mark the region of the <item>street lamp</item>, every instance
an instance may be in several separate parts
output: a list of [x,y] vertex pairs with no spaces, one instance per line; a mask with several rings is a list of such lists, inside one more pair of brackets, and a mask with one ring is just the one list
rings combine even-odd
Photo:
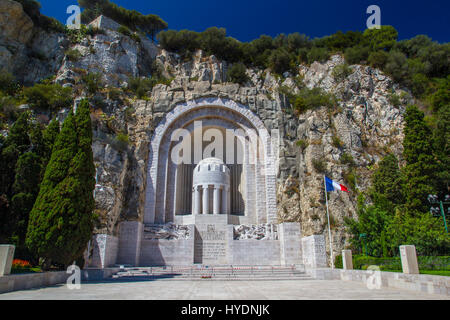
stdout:
[[[446,219],[446,215],[450,215],[450,206],[448,206],[450,203],[450,195],[447,195],[443,196],[443,201],[441,197],[441,199],[436,195],[429,195],[428,198],[429,203],[433,206],[430,207],[430,212],[433,216],[437,217],[442,216],[443,219],[446,232],[448,233],[448,228]],[[444,209],[444,205],[447,205],[447,213],[445,213]]]
[[359,236],[359,237],[363,243],[364,245],[364,249],[365,247],[364,253],[367,257],[368,253],[367,255],[367,234],[365,233],[361,233]]

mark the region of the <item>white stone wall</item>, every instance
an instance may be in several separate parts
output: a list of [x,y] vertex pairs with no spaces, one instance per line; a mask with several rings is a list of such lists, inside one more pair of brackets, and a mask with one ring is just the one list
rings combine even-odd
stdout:
[[143,232],[143,224],[139,222],[135,221],[127,221],[121,223],[119,227],[119,246],[118,251],[117,264],[127,264],[135,266],[139,265],[139,263],[141,248]]
[[280,240],[233,240],[231,245],[232,247],[232,259],[229,264],[236,265],[272,265],[277,266],[281,265],[280,254]]
[[190,239],[168,240],[142,240],[140,263],[141,266],[163,266],[167,265],[184,266],[192,265],[194,256],[194,238]]
[[281,265],[297,265],[303,263],[302,251],[301,238],[301,229],[299,223],[283,223],[278,226],[280,243],[280,247]]
[[327,267],[327,260],[325,244],[325,239],[323,235],[313,235],[308,237],[302,238],[302,248],[303,264],[308,268],[322,268]]

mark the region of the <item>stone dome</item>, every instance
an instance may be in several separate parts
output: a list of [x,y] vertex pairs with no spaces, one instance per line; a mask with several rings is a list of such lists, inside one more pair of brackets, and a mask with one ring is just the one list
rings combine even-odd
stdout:
[[201,160],[194,170],[193,179],[193,185],[201,185],[206,184],[221,185],[230,186],[230,169],[225,165],[223,161],[217,158],[207,158],[202,160]]

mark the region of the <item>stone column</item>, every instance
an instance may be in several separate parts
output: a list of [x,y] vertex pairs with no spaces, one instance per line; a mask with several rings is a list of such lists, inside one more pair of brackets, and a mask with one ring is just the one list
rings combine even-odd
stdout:
[[221,190],[222,196],[222,208],[221,213],[224,214],[228,214],[228,200],[227,191],[227,187],[223,186]]
[[209,190],[208,185],[203,185],[203,214],[209,214]]
[[416,250],[414,245],[402,245],[404,246],[400,246],[400,253],[402,265],[403,273],[408,274],[419,274],[419,269],[417,259]]
[[231,214],[231,196],[230,187],[228,186],[226,187],[227,203],[228,204],[227,207],[226,214],[229,215]]
[[213,206],[213,214],[216,214],[214,215],[220,214],[220,186],[216,185],[214,185],[214,189]]
[[194,208],[193,213],[196,215],[201,214],[201,201],[200,186],[195,186],[194,189]]
[[350,250],[342,250],[342,257],[343,269],[346,270],[353,270],[352,257],[352,251]]
[[14,256],[15,246],[13,245],[0,245],[0,277],[5,275],[9,275],[11,270],[13,258]]

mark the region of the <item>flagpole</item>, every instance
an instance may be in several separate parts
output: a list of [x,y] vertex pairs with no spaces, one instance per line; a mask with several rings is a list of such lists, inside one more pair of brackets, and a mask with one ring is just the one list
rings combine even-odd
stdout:
[[329,235],[330,249],[330,253],[331,265],[332,269],[334,269],[333,250],[331,232],[330,219],[329,215],[328,202],[327,192],[326,181],[325,174],[324,176],[324,185],[325,189],[326,205],[327,212],[328,226]]

